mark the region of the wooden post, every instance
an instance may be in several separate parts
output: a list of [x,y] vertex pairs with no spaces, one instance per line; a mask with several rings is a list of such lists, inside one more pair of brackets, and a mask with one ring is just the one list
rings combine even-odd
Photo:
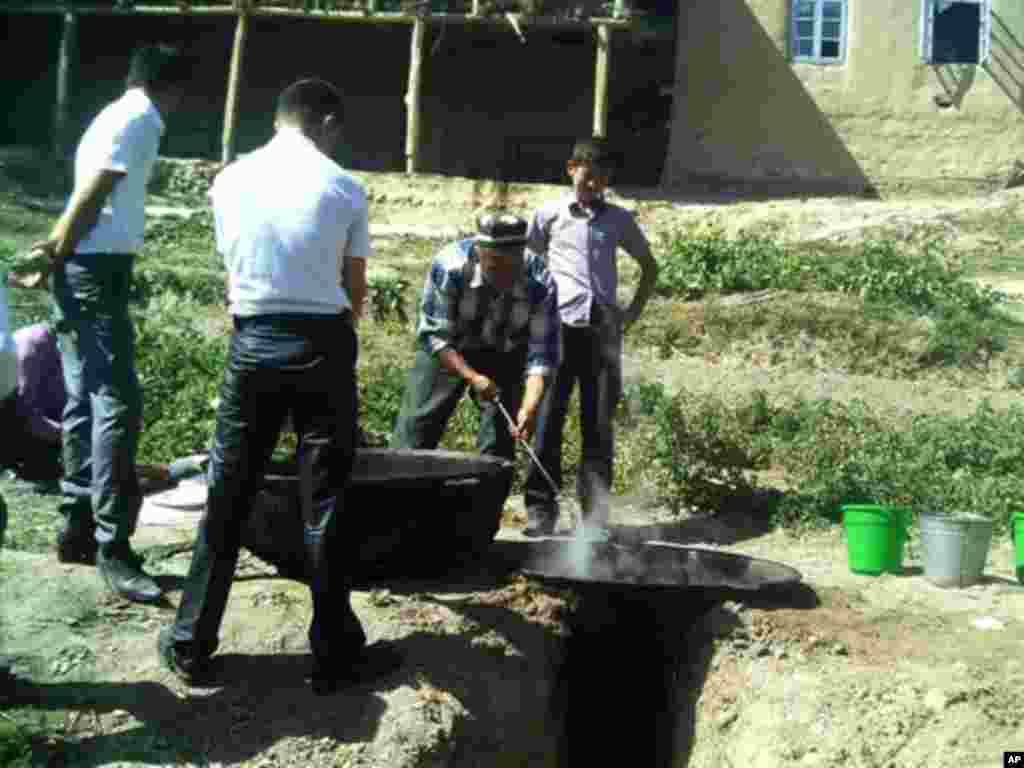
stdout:
[[410,174],[418,172],[420,168],[419,143],[421,100],[421,80],[422,60],[425,47],[426,31],[426,25],[423,19],[418,18],[414,23],[412,34],[410,63],[408,87],[405,99],[407,112],[406,161],[406,172]]
[[70,95],[72,82],[72,70],[77,32],[77,17],[74,13],[66,12],[63,18],[62,34],[59,51],[57,78],[56,103],[54,117],[53,149],[55,158],[59,161],[63,161],[68,143],[68,125],[70,117]]
[[600,24],[597,30],[597,41],[594,96],[593,136],[598,137],[607,137],[608,102],[608,86],[611,51],[611,30],[606,24]]
[[236,26],[227,87],[227,92],[222,140],[222,162],[226,164],[232,162],[235,156],[235,135],[238,119],[238,106],[243,63],[243,54],[249,18],[247,11],[243,9],[239,13]]

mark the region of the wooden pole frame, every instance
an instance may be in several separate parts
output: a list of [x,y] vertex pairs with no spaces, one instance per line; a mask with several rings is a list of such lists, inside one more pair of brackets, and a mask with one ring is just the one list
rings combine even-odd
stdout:
[[426,39],[426,25],[423,20],[417,20],[413,27],[411,39],[409,76],[405,101],[407,110],[406,155],[406,173],[411,174],[417,173],[421,168],[420,143],[421,94],[422,74],[422,63]]
[[[503,15],[492,16],[467,14],[422,15],[400,12],[330,11],[256,7],[245,11],[250,17],[287,18],[298,18],[336,22],[379,24],[390,23],[414,25],[418,22],[441,25],[478,25],[505,26],[509,23]],[[236,16],[240,11],[231,5],[213,6],[190,6],[183,8],[172,6],[137,6],[136,7],[74,6],[76,16],[93,15],[215,16]],[[536,16],[530,19],[530,27],[565,29],[598,28],[605,26],[612,28],[627,28],[633,23],[629,18],[595,17],[583,20],[572,20],[553,17]],[[61,5],[0,5],[0,13],[9,15],[28,14],[64,14],[67,8]]]
[[74,62],[78,23],[76,14],[69,12],[64,12],[57,71],[56,99],[53,128],[53,153],[55,159],[62,161],[66,152],[69,129],[68,125],[70,118],[70,97],[72,85],[72,73]]
[[611,63],[611,29],[606,25],[600,25],[597,31],[597,39],[595,69],[593,128],[593,136],[607,138],[608,108],[608,90],[609,74]]
[[[415,25],[418,21],[431,25],[482,25],[496,27],[508,26],[508,21],[504,15],[487,15],[467,13],[445,13],[441,15],[394,12],[369,13],[363,10],[300,10],[293,8],[270,8],[259,6],[245,11],[253,17],[306,18],[332,22],[359,24],[402,24]],[[158,16],[237,16],[240,11],[232,5],[207,5],[180,7],[165,5],[138,5],[126,8],[114,6],[75,5],[75,14],[81,16],[92,15],[115,16],[147,15]],[[634,23],[629,18],[597,17],[575,20],[550,16],[530,16],[529,27],[568,30],[629,27]],[[0,12],[8,15],[27,14],[65,13],[68,9],[62,5],[0,5]]]
[[239,101],[244,59],[244,48],[248,30],[249,16],[248,12],[242,11],[238,16],[235,32],[228,79],[222,139],[222,163],[226,164],[234,161],[236,148],[235,136],[238,120],[238,105]]

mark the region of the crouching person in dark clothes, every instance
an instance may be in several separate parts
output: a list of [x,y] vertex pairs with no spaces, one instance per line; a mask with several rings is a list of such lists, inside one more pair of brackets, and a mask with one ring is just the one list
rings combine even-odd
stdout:
[[[435,257],[424,284],[417,335],[419,344],[391,441],[392,448],[435,449],[452,414],[468,385],[481,411],[478,446],[482,454],[512,459],[515,439],[530,439],[547,377],[552,375],[560,362],[561,346],[556,287],[541,258],[524,254],[527,225],[524,219],[508,215],[484,215],[479,219],[477,237],[450,244]],[[517,423],[512,430],[497,407],[499,392],[502,403]]]
[[239,554],[241,532],[289,411],[299,440],[297,454],[301,475],[317,479],[311,504],[303,504],[304,538],[313,608],[309,639],[314,659],[312,682],[314,693],[331,693],[342,684],[393,668],[396,660],[382,645],[368,653],[365,632],[351,607],[345,563],[329,562],[357,444],[356,323],[366,294],[365,261],[370,254],[367,201],[364,187],[329,158],[339,139],[344,110],[340,93],[331,85],[321,80],[304,80],[287,87],[278,100],[274,138],[264,146],[223,169],[211,188],[217,246],[229,274],[229,303],[234,322],[210,459],[208,499],[174,624],[161,631],[157,647],[163,663],[186,683],[201,682],[209,671]]

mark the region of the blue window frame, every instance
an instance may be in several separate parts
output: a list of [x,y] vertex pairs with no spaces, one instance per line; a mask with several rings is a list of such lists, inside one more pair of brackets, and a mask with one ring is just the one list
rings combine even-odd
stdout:
[[792,7],[792,20],[791,35],[792,57],[795,61],[818,63],[842,63],[845,59],[847,36],[847,0],[794,0]]

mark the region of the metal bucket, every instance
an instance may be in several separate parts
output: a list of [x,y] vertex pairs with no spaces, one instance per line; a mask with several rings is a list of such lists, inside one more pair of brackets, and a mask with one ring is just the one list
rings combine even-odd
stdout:
[[984,570],[990,546],[993,524],[990,519],[977,515],[946,516],[931,514],[922,514],[920,518],[921,542],[925,578],[940,587],[964,587],[978,582]]

